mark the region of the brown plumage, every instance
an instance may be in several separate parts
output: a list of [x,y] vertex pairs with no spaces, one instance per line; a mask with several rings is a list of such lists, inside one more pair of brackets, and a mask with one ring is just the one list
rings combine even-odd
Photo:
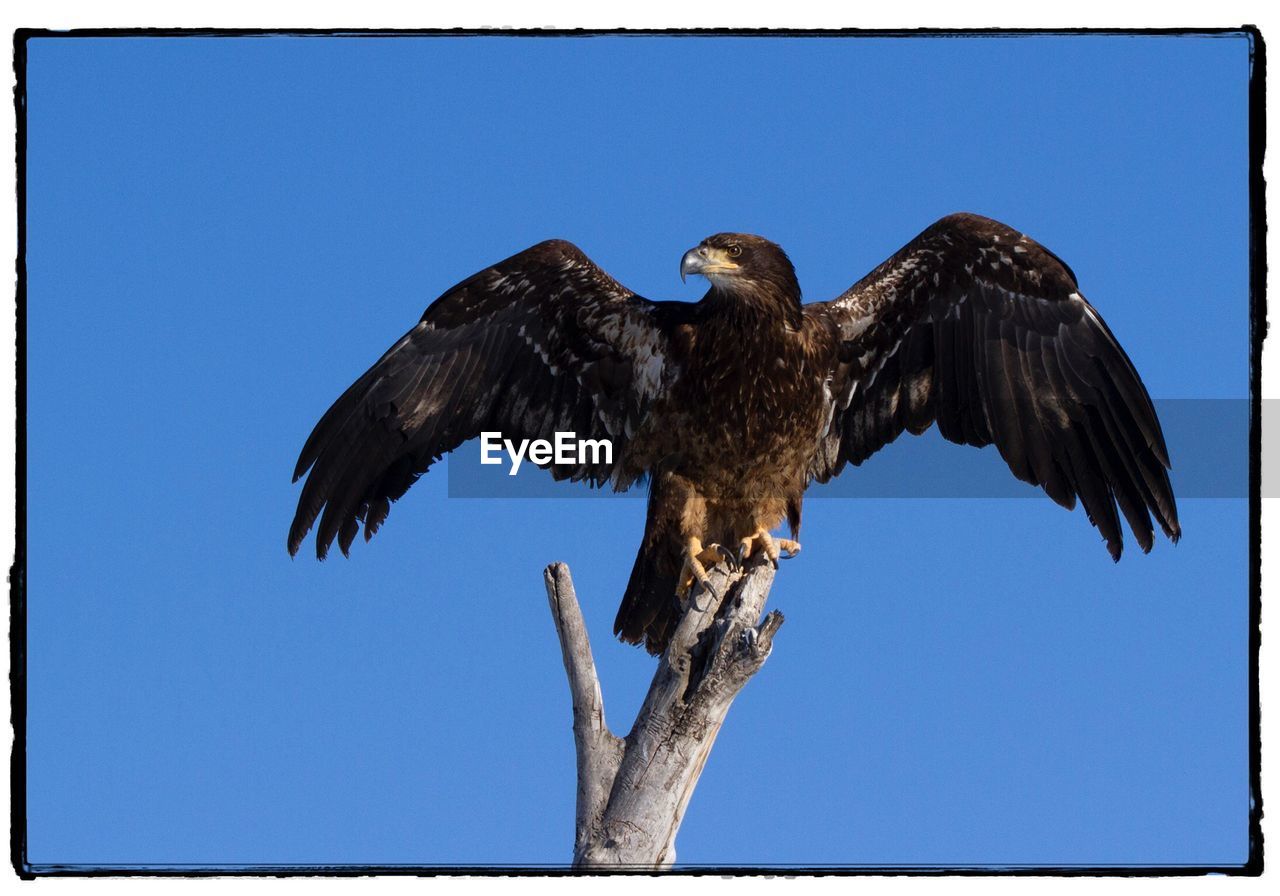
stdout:
[[614,628],[621,637],[657,653],[665,649],[687,591],[708,564],[762,549],[772,560],[799,545],[767,535],[785,520],[797,537],[805,488],[865,459],[905,431],[921,433],[936,421],[945,439],[971,445],[995,444],[1016,477],[1039,486],[1068,509],[1078,497],[1116,560],[1123,548],[1117,505],[1144,551],[1151,549],[1155,522],[1174,541],[1180,534],[1161,428],[1142,382],[1104,322],[1079,293],[1072,271],[1041,245],[993,220],[961,213],[940,220],[838,298],[804,306],[793,267],[782,249],[757,235],[717,234],[684,255],[680,273],[706,275],[712,287],[699,303],[651,302],[623,288],[568,242],[544,242],[468,278],[430,305],[420,321],[329,409],[306,442],[294,478],[310,470],[287,541],[293,554],[318,516],[317,555],[323,558],[335,538],[345,554],[363,523],[366,541],[384,521],[391,505],[438,457],[488,429],[514,440],[553,437],[558,430],[614,441],[613,464],[547,465],[554,476],[626,488],[644,475],[651,479],[646,529]]

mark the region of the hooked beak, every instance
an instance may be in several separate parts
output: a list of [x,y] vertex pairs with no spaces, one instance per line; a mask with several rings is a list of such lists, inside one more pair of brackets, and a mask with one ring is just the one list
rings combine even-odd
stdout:
[[739,266],[730,260],[725,250],[702,246],[687,251],[682,258],[680,266],[680,272],[682,283],[689,274],[708,276],[719,274],[737,273]]

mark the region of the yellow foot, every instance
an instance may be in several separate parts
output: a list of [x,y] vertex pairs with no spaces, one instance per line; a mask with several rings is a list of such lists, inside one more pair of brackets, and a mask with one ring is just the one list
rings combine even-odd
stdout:
[[[740,543],[737,557],[740,562],[744,562],[758,550],[762,550],[776,570],[779,558],[790,559],[800,553],[801,546],[798,542],[788,539],[774,539],[767,530],[761,529],[754,534],[743,539]],[[786,552],[785,557],[779,552]]]
[[688,598],[695,582],[718,599],[719,596],[711,584],[707,574],[707,566],[713,566],[719,562],[724,562],[731,568],[736,568],[737,560],[731,552],[719,544],[712,544],[704,547],[699,538],[691,537],[685,545],[684,558],[677,595],[682,601]]

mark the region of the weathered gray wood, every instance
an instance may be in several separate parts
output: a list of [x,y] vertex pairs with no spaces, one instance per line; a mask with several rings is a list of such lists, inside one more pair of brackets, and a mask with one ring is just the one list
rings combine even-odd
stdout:
[[656,870],[675,863],[675,837],[690,799],[732,701],[769,655],[773,637],[784,618],[775,611],[758,623],[774,577],[774,568],[764,559],[749,563],[745,571],[733,572],[719,566],[709,572],[714,594],[698,588],[658,666],[648,694],[625,741],[614,737],[605,726],[601,693],[582,618],[566,565],[557,563],[547,568],[545,578],[570,683],[574,709],[574,733],[578,759],[578,799],[574,867]]
[[561,562],[547,566],[544,576],[548,597],[560,642],[571,694],[577,767],[575,862],[599,826],[622,755],[623,741],[610,732],[605,721],[602,695],[582,614],[567,566]]

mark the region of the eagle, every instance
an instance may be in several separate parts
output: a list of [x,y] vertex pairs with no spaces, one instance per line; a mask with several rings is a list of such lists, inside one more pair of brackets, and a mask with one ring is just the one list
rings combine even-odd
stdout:
[[[362,527],[366,542],[386,520],[391,505],[444,454],[487,431],[513,440],[553,439],[558,431],[612,442],[613,452],[543,465],[554,477],[621,489],[648,480],[645,532],[614,625],[615,634],[658,655],[665,649],[696,582],[708,589],[707,568],[720,562],[732,566],[760,553],[772,563],[797,553],[805,490],[863,462],[903,433],[921,434],[935,424],[945,440],[970,446],[994,445],[1014,476],[1071,510],[1078,499],[1115,561],[1122,555],[1121,514],[1143,552],[1151,550],[1155,522],[1174,543],[1181,537],[1165,440],[1149,395],[1128,356],[1060,258],[1033,239],[995,220],[959,212],[938,220],[834,300],[803,304],[794,266],[778,244],[746,233],[716,233],[682,255],[679,274],[705,276],[710,288],[698,302],[651,301],[622,286],[569,241],[542,241],[461,281],[430,304],[419,321],[337,399],[314,427],[298,458],[293,481],[307,476],[288,535],[287,550],[295,555],[317,518],[316,555],[323,560],[335,539],[345,555]],[[789,538],[771,534],[787,522]]]

